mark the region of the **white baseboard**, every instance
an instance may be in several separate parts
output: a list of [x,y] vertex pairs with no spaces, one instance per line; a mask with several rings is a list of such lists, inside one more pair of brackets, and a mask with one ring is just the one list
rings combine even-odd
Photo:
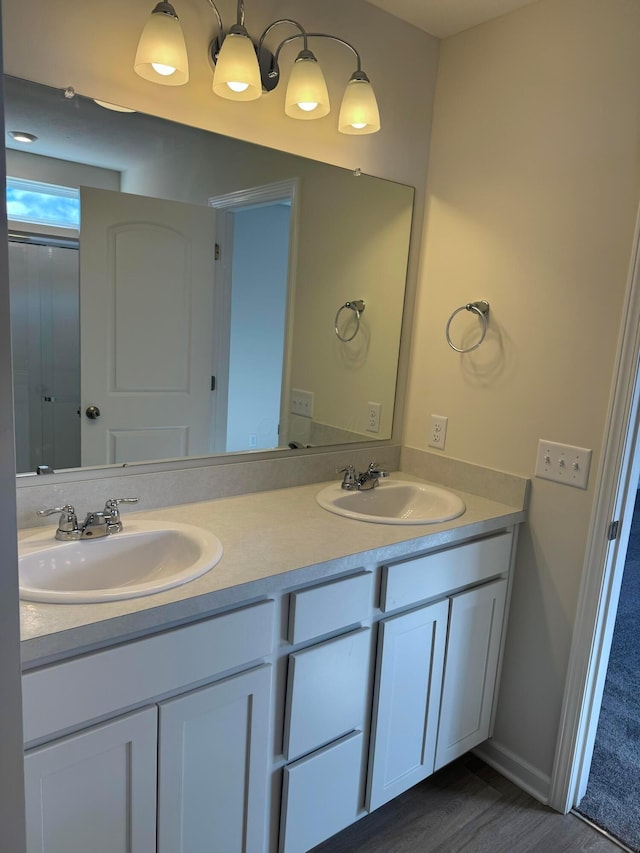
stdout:
[[523,759],[495,741],[489,740],[474,749],[473,753],[519,787],[543,804],[548,805],[551,786],[550,776],[544,774]]

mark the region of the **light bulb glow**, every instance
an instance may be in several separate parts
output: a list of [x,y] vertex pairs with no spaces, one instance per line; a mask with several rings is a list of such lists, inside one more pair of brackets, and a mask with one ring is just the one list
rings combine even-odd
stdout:
[[159,63],[152,62],[151,65],[154,70],[159,74],[163,76],[169,76],[175,73],[176,69],[174,66],[166,65]]
[[189,73],[186,46],[181,26],[177,16],[154,10],[149,17],[141,34],[134,63],[134,69],[137,74],[148,81],[170,86],[183,85],[189,81]]
[[285,98],[285,112],[289,117],[306,120],[320,118],[328,114],[330,110],[329,98],[325,80],[319,64],[310,51],[302,51],[298,56],[291,70]]
[[260,98],[262,94],[262,84],[256,52],[253,43],[245,31],[238,27],[238,32],[230,31],[225,37],[217,57],[213,80],[213,92],[226,100],[254,100]]
[[364,72],[356,71],[348,83],[342,101],[338,124],[339,132],[347,134],[367,134],[377,132],[380,128],[380,118],[377,103],[373,89]]

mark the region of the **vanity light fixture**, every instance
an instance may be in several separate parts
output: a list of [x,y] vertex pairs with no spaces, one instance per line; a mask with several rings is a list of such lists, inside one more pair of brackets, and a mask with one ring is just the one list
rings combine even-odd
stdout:
[[35,142],[38,138],[36,135],[28,132],[22,131],[12,130],[14,131],[8,131],[9,136],[15,141],[20,143],[29,144]]
[[[331,111],[326,83],[320,66],[308,43],[310,39],[329,39],[348,48],[355,55],[356,67],[347,84],[342,101],[338,122],[339,132],[353,135],[375,133],[380,129],[380,118],[376,98],[368,77],[362,69],[359,52],[346,40],[328,33],[308,32],[294,19],[278,19],[268,25],[257,40],[253,40],[245,26],[244,0],[237,1],[237,22],[225,32],[221,16],[213,0],[207,0],[217,20],[219,35],[209,44],[209,58],[214,68],[213,92],[226,99],[244,101],[255,100],[276,88],[280,80],[279,58],[281,50],[292,42],[302,39],[303,44],[292,66],[285,97],[285,113],[292,118],[310,120],[324,117]],[[141,35],[134,64],[135,71],[143,78],[164,85],[183,85],[189,81],[188,59],[185,41],[176,11],[170,3],[163,0],[154,7]],[[274,28],[282,25],[293,27],[299,31],[283,39],[272,54],[265,46],[265,40]]]

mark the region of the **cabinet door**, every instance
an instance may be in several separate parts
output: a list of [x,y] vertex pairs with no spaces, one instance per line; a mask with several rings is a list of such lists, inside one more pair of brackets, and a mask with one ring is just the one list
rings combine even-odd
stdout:
[[436,769],[453,760],[489,737],[506,598],[507,580],[500,580],[452,597],[443,690],[435,765]]
[[156,778],[157,710],[155,706],[30,751],[25,754],[25,781],[27,816],[27,853],[156,853]]
[[264,850],[266,837],[267,769],[269,749],[271,666],[263,666],[160,704],[158,815],[158,853],[259,853]]
[[445,648],[448,604],[447,600],[381,622],[379,627],[377,671],[367,805],[368,810],[373,810],[433,773]]

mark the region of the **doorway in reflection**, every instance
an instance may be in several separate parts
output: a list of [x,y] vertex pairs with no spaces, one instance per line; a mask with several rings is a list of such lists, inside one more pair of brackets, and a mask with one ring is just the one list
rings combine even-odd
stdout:
[[284,360],[285,323],[287,302],[290,214],[290,202],[277,202],[257,206],[241,208],[233,212],[233,238],[231,286],[229,385],[225,450],[265,449],[278,447]]

